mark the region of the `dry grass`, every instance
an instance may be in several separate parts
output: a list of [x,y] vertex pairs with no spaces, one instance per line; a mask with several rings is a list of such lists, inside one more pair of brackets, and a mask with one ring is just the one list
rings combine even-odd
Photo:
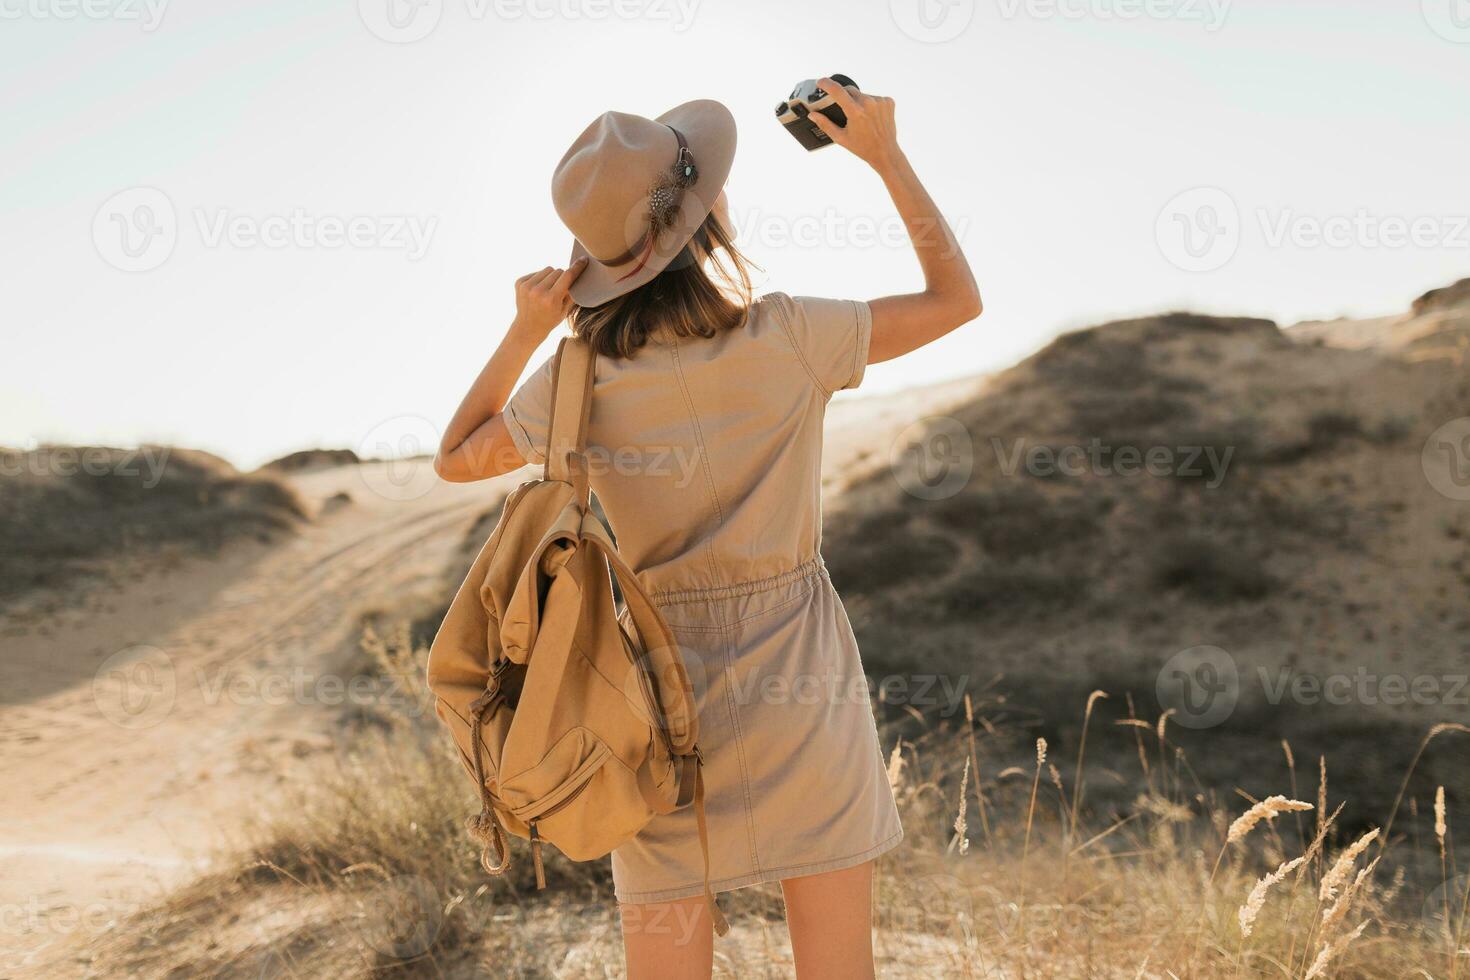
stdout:
[[[1425,903],[1437,881],[1405,884],[1402,867],[1415,865],[1412,843],[1371,832],[1339,850],[1333,847],[1342,810],[1290,823],[1313,805],[1283,796],[1222,806],[1191,783],[1189,763],[1169,740],[1168,719],[1142,720],[1094,733],[1094,739],[1137,740],[1141,792],[1126,812],[1099,813],[1079,806],[1085,774],[1055,747],[996,729],[972,705],[965,721],[914,723],[901,739],[889,733],[890,773],[908,834],[904,847],[881,860],[876,883],[879,972],[893,977],[1470,977],[1463,894]],[[568,977],[620,975],[620,950],[606,862],[579,865],[551,855],[548,892],[536,892],[525,860],[504,880],[483,877],[460,822],[473,796],[467,778],[426,715],[411,709],[385,731],[362,736],[335,764],[258,815],[234,864],[125,922],[81,959],[94,974],[175,977],[297,976]],[[728,893],[722,900],[736,926],[732,938],[718,943],[717,976],[790,976],[790,955],[775,888]],[[387,643],[370,637],[367,647],[386,674],[416,674],[426,653],[403,632]],[[1455,881],[1450,808],[1440,802],[1431,864]],[[1102,691],[1077,708],[1089,724]],[[1401,870],[1389,880],[1382,868],[1399,856]],[[1103,769],[1090,777],[1117,781],[1126,775]]]

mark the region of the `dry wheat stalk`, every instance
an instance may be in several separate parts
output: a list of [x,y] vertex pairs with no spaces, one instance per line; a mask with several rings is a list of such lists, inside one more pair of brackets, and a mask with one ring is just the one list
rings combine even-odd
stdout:
[[1161,742],[1165,740],[1166,730],[1168,718],[1177,711],[1175,708],[1169,708],[1159,717],[1156,728],[1156,733],[1157,737]]
[[[968,692],[964,695],[964,703],[966,719],[966,732],[969,756],[975,775],[976,784],[974,789],[983,833],[988,846],[992,843],[990,828],[981,780],[974,729],[975,717],[971,698]],[[988,722],[981,719],[987,730],[991,730]]]
[[1232,823],[1227,834],[1227,843],[1236,843],[1245,837],[1262,819],[1273,820],[1276,815],[1282,812],[1304,811],[1313,809],[1312,804],[1288,799],[1283,796],[1276,795],[1256,804]]
[[1351,872],[1356,859],[1379,835],[1379,829],[1374,829],[1365,835],[1340,854],[1327,874],[1323,877],[1319,891],[1319,899],[1324,902],[1332,900]]
[[1288,874],[1303,864],[1307,857],[1303,856],[1280,865],[1276,870],[1257,881],[1246,901],[1238,910],[1238,917],[1243,937],[1248,938],[1251,934],[1255,921],[1271,887],[1279,882]]
[[900,736],[890,755],[887,768],[887,777],[892,791],[896,793],[900,789],[903,779],[903,770],[906,761],[901,754],[902,746],[902,737]]
[[1323,914],[1319,934],[1327,938],[1345,916],[1366,880],[1371,876],[1380,858],[1376,858],[1359,872],[1351,884],[1344,889],[1342,894],[1332,906]]
[[1435,831],[1440,847],[1442,859],[1444,858],[1447,829],[1445,797],[1444,786],[1437,787],[1434,810],[1435,814]]
[[1361,936],[1368,923],[1365,919],[1351,932],[1335,943],[1330,942],[1326,943],[1305,976],[1305,980],[1314,980],[1318,977],[1325,975],[1325,970],[1330,960]]
[[1068,824],[1068,834],[1075,837],[1079,810],[1084,788],[1086,747],[1091,715],[1096,702],[1101,699],[1105,699],[1109,696],[1100,689],[1095,689],[1089,696],[1085,705],[1084,718],[1077,762],[1076,778],[1071,809]]
[[966,823],[968,782],[970,771],[970,762],[967,757],[962,777],[958,813],[953,826],[958,837],[959,851],[962,856],[967,853],[969,844],[967,833],[968,828]]

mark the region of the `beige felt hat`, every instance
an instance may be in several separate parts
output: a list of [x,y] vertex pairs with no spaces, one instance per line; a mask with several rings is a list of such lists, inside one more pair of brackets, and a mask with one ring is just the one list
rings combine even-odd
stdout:
[[721,102],[696,99],[652,119],[620,112],[606,112],[591,123],[561,159],[553,175],[552,193],[555,210],[576,239],[570,261],[587,256],[590,262],[569,290],[572,300],[580,306],[597,306],[651,281],[679,255],[714,207],[731,169],[736,143],[735,118]]

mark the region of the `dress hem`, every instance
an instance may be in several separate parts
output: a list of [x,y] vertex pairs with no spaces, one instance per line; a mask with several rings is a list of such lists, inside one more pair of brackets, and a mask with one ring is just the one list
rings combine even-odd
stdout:
[[[903,838],[904,833],[901,827],[896,833],[863,852],[821,862],[762,870],[744,875],[711,881],[710,890],[716,894],[790,878],[800,877],[847,869],[876,858],[897,846]],[[617,892],[615,896],[619,904],[643,904],[673,901],[702,895],[704,890],[703,882],[696,882],[687,886],[644,892]]]

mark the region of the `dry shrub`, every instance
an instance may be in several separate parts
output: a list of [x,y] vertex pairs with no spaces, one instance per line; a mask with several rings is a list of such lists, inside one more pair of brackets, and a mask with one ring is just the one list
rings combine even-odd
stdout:
[[209,552],[237,538],[266,538],[294,527],[307,513],[293,489],[274,474],[240,474],[230,463],[204,452],[150,446],[137,451],[95,447],[55,447],[25,452],[0,450],[0,596],[66,583],[103,560],[135,550],[173,543]]

